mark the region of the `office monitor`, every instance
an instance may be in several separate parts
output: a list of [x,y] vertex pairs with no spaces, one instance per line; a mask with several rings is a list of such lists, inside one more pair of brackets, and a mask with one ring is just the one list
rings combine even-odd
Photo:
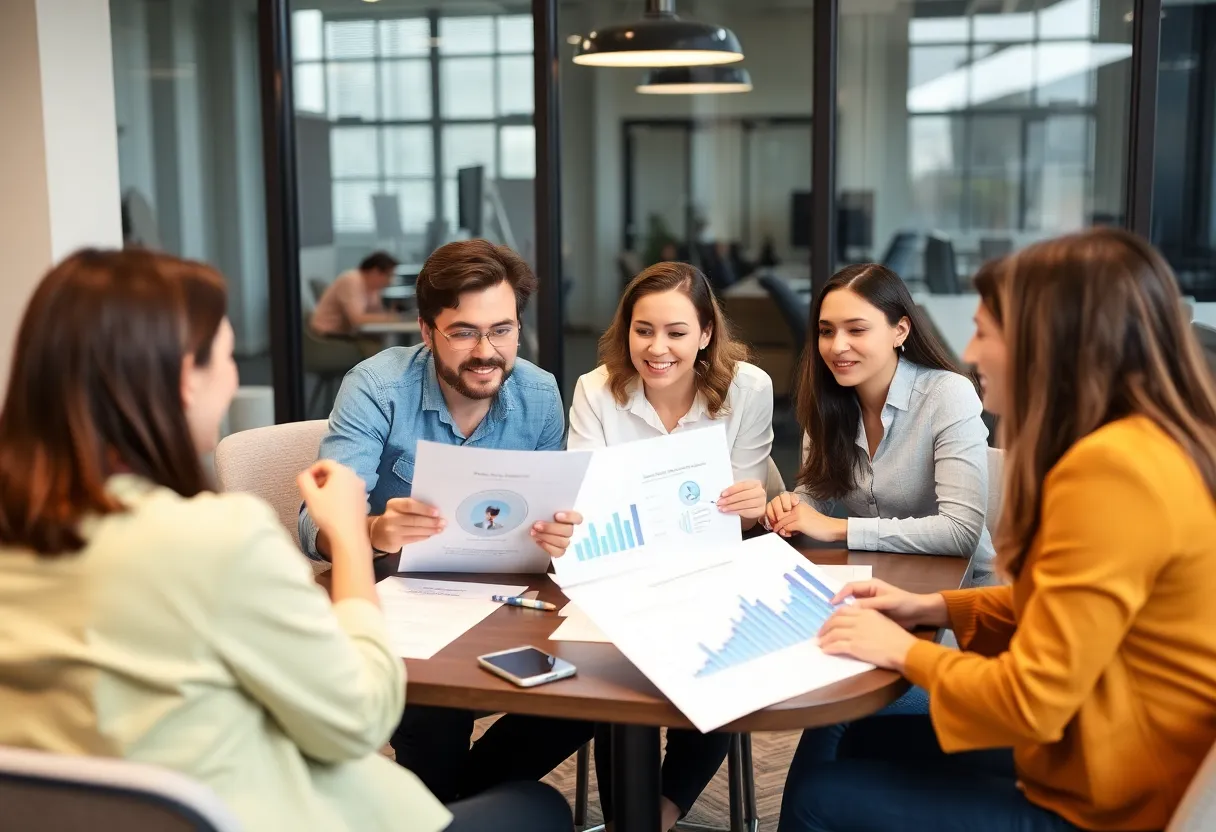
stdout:
[[484,216],[485,176],[485,167],[480,165],[457,169],[457,196],[458,208],[457,225],[472,237],[476,238],[484,236],[483,220]]

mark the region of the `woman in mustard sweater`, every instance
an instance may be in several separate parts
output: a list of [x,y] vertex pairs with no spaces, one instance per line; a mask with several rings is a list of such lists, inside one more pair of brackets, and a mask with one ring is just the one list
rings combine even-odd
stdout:
[[[780,830],[1162,830],[1216,737],[1216,391],[1180,304],[1178,286],[1162,257],[1143,240],[1120,230],[1097,229],[1028,247],[999,267],[1000,301],[981,310],[980,325],[990,330],[986,348],[968,350],[985,381],[986,404],[999,406],[1006,456],[1004,512],[997,533],[998,561],[1012,585],[915,596],[877,580],[851,584],[840,593],[857,599],[830,619],[819,635],[822,649],[895,669],[930,692],[930,716],[875,716],[853,725],[842,739],[837,761],[804,768],[787,780]],[[919,625],[954,628],[961,651],[916,639],[904,629]],[[991,340],[1003,307],[1003,339]]]

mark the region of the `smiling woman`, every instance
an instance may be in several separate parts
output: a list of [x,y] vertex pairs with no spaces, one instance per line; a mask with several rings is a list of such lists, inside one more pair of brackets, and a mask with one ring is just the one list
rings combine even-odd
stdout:
[[851,549],[976,556],[974,580],[987,580],[994,552],[985,527],[987,484],[987,431],[980,418],[981,406],[973,383],[957,371],[944,346],[937,340],[899,275],[877,264],[859,264],[842,269],[828,282],[815,301],[811,314],[818,327],[807,346],[797,399],[799,420],[806,434],[798,493],[781,495],[770,503],[765,518],[774,530],[787,537],[800,532],[822,541],[846,542]]
[[[719,424],[724,425],[736,483],[715,497],[719,511],[739,516],[744,529],[753,527],[764,512],[767,473],[772,442],[772,381],[762,370],[744,361],[746,348],[734,339],[703,272],[685,263],[661,262],[643,271],[627,285],[611,325],[600,340],[601,367],[579,378],[570,412],[569,449],[602,447]],[[663,829],[669,829],[687,812],[722,763],[728,748],[728,736],[670,729],[667,735],[667,756],[663,766]],[[606,733],[597,731],[596,760],[602,805],[611,808],[610,747]],[[688,504],[715,496],[702,494],[695,481],[681,485],[681,498]]]

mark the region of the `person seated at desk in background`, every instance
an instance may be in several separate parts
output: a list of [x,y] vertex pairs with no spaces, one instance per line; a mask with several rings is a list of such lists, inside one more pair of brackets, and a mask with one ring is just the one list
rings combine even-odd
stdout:
[[30,300],[20,326],[0,434],[0,744],[67,754],[111,756],[174,769],[209,785],[248,830],[290,829],[300,832],[452,832],[491,828],[570,830],[570,810],[558,793],[532,783],[513,784],[446,810],[411,773],[378,754],[400,716],[405,687],[403,664],[392,651],[375,589],[362,483],[349,470],[325,461],[298,479],[311,513],[330,541],[333,566],[332,605],[270,506],[250,494],[211,494],[199,457],[215,449],[221,423],[238,385],[223,279],[208,266],[146,251],[85,251],[69,257],[45,276]]
[[386,252],[378,251],[366,257],[357,268],[344,272],[329,285],[319,300],[308,323],[316,335],[335,337],[357,337],[364,324],[402,320],[401,316],[385,310],[380,293],[391,284],[398,261]]
[[[388,349],[357,365],[342,381],[318,455],[347,465],[366,482],[370,515],[366,518],[371,544],[383,556],[438,533],[447,522],[434,508],[411,498],[415,453],[419,439],[450,444],[516,450],[561,450],[565,425],[562,400],[554,376],[517,357],[522,313],[537,282],[526,262],[510,249],[478,239],[448,243],[430,255],[418,276],[416,293],[423,344]],[[444,802],[473,795],[508,779],[540,779],[590,739],[592,728],[589,723],[509,714],[500,719],[469,749],[475,713],[461,709],[407,706],[391,741],[398,762],[415,772]],[[537,545],[554,558],[562,555],[581,516],[570,510],[532,528]],[[328,558],[332,545],[305,505],[298,519],[301,545],[312,558]]]
[[[745,362],[746,347],[734,339],[703,272],[684,263],[659,263],[643,271],[626,287],[612,323],[598,344],[602,365],[579,379],[572,400],[568,446],[572,450],[597,448],[721,424],[725,426],[736,483],[717,496],[718,510],[739,516],[745,529],[753,528],[765,511],[768,463],[773,441],[773,395],[771,378],[762,370]],[[662,773],[662,830],[672,828],[690,809],[728,754],[729,734],[669,729]],[[608,732],[598,730],[595,745],[597,775],[606,822],[611,822],[611,758]]]
[[[963,376],[914,303],[901,277],[879,264],[846,266],[829,280],[812,305],[813,343],[807,343],[797,393],[798,420],[804,431],[804,456],[796,492],[782,494],[767,505],[766,524],[785,537],[799,532],[821,541],[846,543],[849,549],[975,557],[971,581],[990,581],[994,552],[986,526],[988,432],[981,418],[981,403],[972,380]],[[848,519],[830,516],[839,508]]]
[[[989,296],[977,313],[977,334],[967,352],[979,368],[989,409],[999,412],[1006,451],[1004,508],[996,534],[1001,566],[1013,584],[917,596],[876,580],[849,584],[838,596],[858,599],[830,618],[820,633],[821,648],[900,672],[931,692],[931,715],[872,717],[850,725],[841,746],[841,760],[792,772],[786,784],[780,831],[926,829],[1163,830],[1216,737],[1216,471],[1216,390],[1183,309],[1178,284],[1161,255],[1141,238],[1117,229],[1094,229],[1027,247],[1003,261],[998,270],[999,304]],[[904,629],[919,625],[954,628],[962,652],[917,639]]]

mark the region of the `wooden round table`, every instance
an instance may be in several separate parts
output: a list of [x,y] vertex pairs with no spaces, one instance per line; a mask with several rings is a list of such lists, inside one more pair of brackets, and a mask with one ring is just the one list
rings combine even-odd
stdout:
[[[614,813],[618,828],[643,831],[659,828],[659,727],[694,727],[612,644],[549,641],[549,636],[562,620],[556,613],[504,606],[428,660],[406,659],[408,704],[586,720],[612,724]],[[902,695],[909,685],[897,672],[874,670],[762,709],[718,729],[730,733],[800,729],[852,721],[878,711]],[[872,565],[874,577],[914,592],[927,593],[959,588],[968,572],[968,559],[929,555],[910,555],[807,548],[800,551],[817,564]],[[519,688],[481,669],[476,662],[479,655],[529,644],[571,662],[579,669],[575,677],[535,688]],[[527,582],[538,598],[563,607],[567,600],[559,587],[546,575],[520,575],[425,573],[416,577],[512,584]],[[377,577],[389,575],[396,569],[395,556],[377,561]],[[917,633],[921,638],[936,639],[936,629]]]

